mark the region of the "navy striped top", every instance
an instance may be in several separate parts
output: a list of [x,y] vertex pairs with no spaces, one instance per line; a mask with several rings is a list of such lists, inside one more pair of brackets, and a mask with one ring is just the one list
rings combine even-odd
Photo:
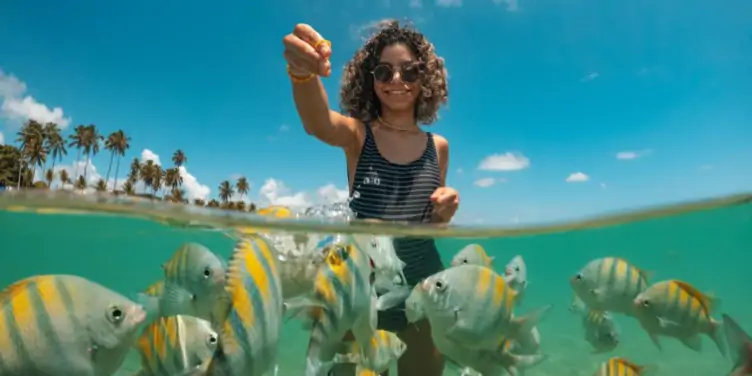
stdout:
[[[385,159],[379,151],[370,125],[365,124],[366,135],[357,164],[351,188],[350,208],[358,219],[376,219],[380,220],[413,223],[426,223],[431,222],[433,207],[430,197],[441,184],[440,172],[437,153],[432,134],[427,132],[427,144],[424,152],[417,160],[404,164],[393,163]],[[411,286],[442,269],[444,269],[433,238],[402,237],[394,239],[395,250],[398,256],[406,265],[404,271],[407,283]]]

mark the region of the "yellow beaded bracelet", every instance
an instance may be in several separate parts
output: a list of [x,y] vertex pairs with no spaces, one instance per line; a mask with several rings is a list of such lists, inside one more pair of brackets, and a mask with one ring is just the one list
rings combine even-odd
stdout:
[[290,77],[291,81],[295,84],[300,84],[308,82],[312,80],[316,75],[312,73],[308,73],[310,74],[304,77],[298,76],[292,73],[290,65],[288,64],[286,70],[287,68],[287,72]]

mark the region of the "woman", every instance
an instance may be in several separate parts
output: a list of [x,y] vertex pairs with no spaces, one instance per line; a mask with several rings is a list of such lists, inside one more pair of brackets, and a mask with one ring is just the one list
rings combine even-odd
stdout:
[[[350,206],[358,218],[417,223],[448,223],[458,209],[459,199],[457,191],[445,186],[449,156],[448,141],[442,137],[422,130],[418,124],[432,124],[438,117],[438,108],[447,101],[447,76],[442,59],[435,54],[433,45],[419,32],[391,20],[358,51],[345,68],[340,95],[343,114],[332,110],[319,76],[328,77],[331,73],[331,44],[308,25],[300,24],[284,38],[285,52],[296,107],[306,132],[328,144],[343,149],[345,153],[351,199]],[[408,326],[402,306],[379,314],[378,328],[396,332],[407,345],[407,350],[398,362],[399,375],[441,376],[444,366],[443,359],[433,345],[427,320]],[[410,286],[443,268],[433,239],[400,238],[394,241],[397,254],[406,264],[404,272]],[[340,366],[334,374],[354,374],[348,369],[345,373]]]

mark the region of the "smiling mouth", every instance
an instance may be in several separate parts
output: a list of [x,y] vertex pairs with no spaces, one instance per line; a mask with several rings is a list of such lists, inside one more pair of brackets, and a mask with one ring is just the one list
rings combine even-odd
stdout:
[[412,91],[408,89],[398,89],[396,90],[385,90],[385,92],[387,95],[394,96],[405,96],[407,95]]

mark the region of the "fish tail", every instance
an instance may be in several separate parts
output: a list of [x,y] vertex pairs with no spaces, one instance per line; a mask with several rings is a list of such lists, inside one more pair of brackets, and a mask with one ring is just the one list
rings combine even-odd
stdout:
[[710,329],[709,336],[715,343],[722,355],[726,356],[726,348],[724,345],[723,339],[721,335],[723,324],[723,322],[716,320],[711,317],[710,320]]
[[528,333],[540,322],[543,317],[553,306],[549,304],[528,314],[514,318],[511,323],[510,338],[518,338],[526,333]]

